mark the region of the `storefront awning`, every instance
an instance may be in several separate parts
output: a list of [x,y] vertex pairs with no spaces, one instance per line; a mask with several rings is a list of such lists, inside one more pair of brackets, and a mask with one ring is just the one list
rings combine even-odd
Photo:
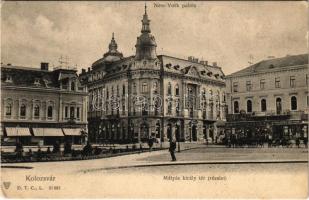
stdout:
[[74,128],[64,128],[63,130],[65,135],[72,136],[80,136],[82,132],[82,130],[78,128],[72,129]]
[[31,136],[31,134],[29,128],[19,127],[7,127],[5,128],[6,130],[7,136]]
[[33,130],[34,136],[43,137],[59,136],[61,136],[59,137],[64,136],[62,130],[59,128],[33,128]]

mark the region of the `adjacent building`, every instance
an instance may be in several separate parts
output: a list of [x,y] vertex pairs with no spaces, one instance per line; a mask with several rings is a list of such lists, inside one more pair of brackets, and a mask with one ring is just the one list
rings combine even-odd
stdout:
[[157,44],[150,30],[150,22],[145,6],[145,12],[143,16],[141,34],[137,37],[135,55],[126,57],[120,52],[113,33],[108,51],[87,70],[83,70],[80,76],[83,84],[87,85],[89,93],[88,131],[90,140],[97,143],[102,142],[113,142],[118,143],[141,142],[146,141],[151,137],[163,142],[174,138],[180,141],[196,142],[215,141],[219,133],[224,131],[217,127],[217,123],[221,124],[225,119],[226,106],[225,101],[225,76],[221,69],[216,63],[210,64],[206,61],[201,61],[191,56],[187,60],[166,55],[157,55],[156,50]]
[[14,66],[10,64],[1,66],[1,125],[2,143],[7,144],[11,143],[14,144],[18,141],[24,144],[41,145],[52,144],[56,142],[70,141],[74,143],[81,143],[85,138],[87,130],[87,108],[88,100],[86,88],[81,85],[75,69],[71,69],[57,68],[50,72],[48,63],[41,63],[41,69],[37,68]]
[[308,75],[308,53],[301,55],[294,55],[266,60],[257,63],[244,69],[227,76],[226,81],[227,102],[228,104],[227,130],[231,133],[243,135],[250,137],[259,133],[272,135],[275,138],[287,137],[292,138],[300,137],[307,138],[308,134],[308,110],[309,106],[308,85],[309,78]]

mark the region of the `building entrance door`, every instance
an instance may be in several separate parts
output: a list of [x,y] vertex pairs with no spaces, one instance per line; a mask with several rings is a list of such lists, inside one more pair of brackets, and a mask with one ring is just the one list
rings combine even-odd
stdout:
[[192,139],[193,141],[197,141],[197,129],[196,125],[193,125],[192,128]]

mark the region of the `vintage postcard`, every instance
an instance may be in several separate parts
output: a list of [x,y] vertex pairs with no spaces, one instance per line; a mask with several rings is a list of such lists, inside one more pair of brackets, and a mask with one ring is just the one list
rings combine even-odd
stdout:
[[220,199],[253,198],[261,199],[278,198],[308,198],[308,113],[309,109],[308,32],[308,5],[305,1],[90,1],[2,1],[1,9],[1,188],[4,198],[141,198],[146,199],[163,198]]

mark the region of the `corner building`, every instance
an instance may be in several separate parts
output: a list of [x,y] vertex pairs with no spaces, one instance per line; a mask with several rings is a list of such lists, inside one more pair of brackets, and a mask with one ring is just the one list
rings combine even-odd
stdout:
[[240,136],[253,137],[258,134],[269,134],[274,139],[290,138],[291,139],[308,137],[308,110],[309,106],[308,85],[309,81],[308,70],[308,54],[302,54],[300,55],[289,55],[285,57],[266,60],[261,61],[244,69],[227,76],[226,77],[226,87],[228,107],[229,108],[226,125],[229,132]]
[[1,114],[1,143],[4,145],[13,145],[18,141],[25,145],[51,145],[57,142],[69,141],[75,144],[80,144],[85,142],[87,129],[87,109],[88,99],[87,88],[82,86],[80,82],[75,69],[59,67],[53,70],[49,70],[48,63],[41,63],[41,69],[35,68],[16,66],[10,64],[1,66],[1,108],[3,108]]
[[220,67],[215,64],[211,66],[205,61],[198,62],[197,58],[191,57],[187,60],[164,55],[157,55],[156,50],[157,44],[151,30],[146,8],[142,21],[142,29],[135,46],[136,52],[134,56],[124,57],[118,50],[118,46],[113,34],[109,47],[109,51],[100,59],[93,63],[91,69],[83,70],[81,76],[83,83],[88,86],[89,94],[89,103],[88,122],[89,138],[92,142],[101,143],[123,143],[146,142],[151,136],[159,141],[166,142],[173,138],[179,141],[203,142],[207,139],[213,142],[220,131],[216,122],[225,120],[225,88],[224,75]]

